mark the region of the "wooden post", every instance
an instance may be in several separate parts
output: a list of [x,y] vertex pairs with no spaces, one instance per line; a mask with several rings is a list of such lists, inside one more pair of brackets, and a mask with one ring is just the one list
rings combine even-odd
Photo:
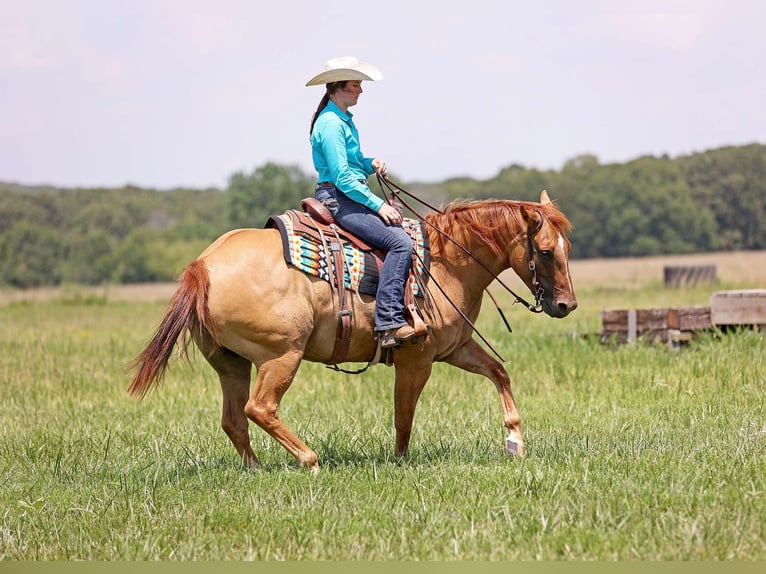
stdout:
[[637,337],[637,316],[636,309],[628,309],[628,325],[627,340],[628,344],[633,345],[636,343]]

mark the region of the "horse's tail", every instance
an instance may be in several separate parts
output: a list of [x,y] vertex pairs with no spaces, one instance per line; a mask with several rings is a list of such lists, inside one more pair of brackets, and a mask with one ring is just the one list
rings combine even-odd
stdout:
[[198,328],[201,335],[206,333],[215,339],[213,322],[210,318],[208,306],[209,276],[207,268],[203,261],[197,259],[185,269],[180,278],[178,287],[169,304],[165,315],[151,340],[140,354],[131,361],[130,365],[137,371],[128,389],[129,393],[140,398],[144,397],[150,388],[162,380],[174,347],[179,338],[183,335],[181,345],[181,354],[185,359],[192,329]]

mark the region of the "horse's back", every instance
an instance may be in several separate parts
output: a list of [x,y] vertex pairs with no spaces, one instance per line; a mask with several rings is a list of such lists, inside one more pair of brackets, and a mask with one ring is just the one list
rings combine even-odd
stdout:
[[232,304],[241,305],[258,301],[263,303],[283,297],[288,293],[304,294],[311,284],[304,275],[296,272],[285,262],[281,238],[278,231],[274,229],[236,229],[221,236],[208,247],[198,258],[204,262],[209,272],[211,288],[211,305],[214,299],[226,299]]
[[202,252],[198,258],[205,260],[208,266],[220,258],[231,258],[232,254],[246,254],[255,251],[261,253],[279,248],[281,241],[278,233],[275,229],[242,228],[229,231],[221,235]]

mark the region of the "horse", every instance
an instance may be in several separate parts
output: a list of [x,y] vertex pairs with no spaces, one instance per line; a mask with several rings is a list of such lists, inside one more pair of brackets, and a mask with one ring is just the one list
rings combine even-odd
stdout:
[[[218,237],[180,275],[178,286],[153,337],[131,363],[136,372],[127,391],[140,399],[163,378],[176,343],[185,357],[191,339],[218,376],[223,393],[222,427],[246,466],[257,471],[262,465],[250,444],[249,421],[253,421],[294,456],[298,463],[316,475],[320,468],[317,454],[283,423],[279,415],[280,404],[303,360],[330,365],[338,322],[337,298],[328,282],[309,275],[286,263],[278,229],[234,229]],[[539,203],[496,199],[451,202],[443,211],[427,213],[425,219],[430,249],[430,278],[428,289],[432,304],[427,319],[431,329],[420,344],[403,344],[393,349],[395,425],[395,456],[402,457],[408,452],[416,404],[437,360],[490,379],[498,392],[507,431],[506,450],[522,458],[526,454],[520,418],[506,369],[475,340],[473,322],[478,317],[485,289],[503,270],[512,269],[536,296],[542,311],[554,318],[564,318],[578,306],[568,265],[570,222],[543,190]],[[365,362],[375,355],[377,345],[373,326],[374,296],[349,296],[353,321],[346,362]],[[254,364],[257,374],[251,391],[251,371]]]

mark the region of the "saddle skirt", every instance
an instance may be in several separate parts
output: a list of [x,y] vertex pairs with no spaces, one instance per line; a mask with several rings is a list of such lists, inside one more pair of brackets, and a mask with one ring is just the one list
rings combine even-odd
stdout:
[[[342,272],[346,289],[373,296],[376,294],[379,281],[379,271],[386,253],[373,248],[357,238],[335,225],[327,225],[314,219],[307,213],[296,210],[289,210],[280,215],[272,215],[264,227],[278,229],[282,239],[285,261],[303,272],[330,282]],[[423,223],[417,220],[405,218],[402,226],[412,237],[417,256],[413,258],[413,263],[408,280],[408,285],[415,297],[423,297],[421,282],[416,277],[428,277],[425,272],[430,264],[430,252],[427,235]],[[340,239],[343,269],[337,269],[331,250],[330,243]]]

